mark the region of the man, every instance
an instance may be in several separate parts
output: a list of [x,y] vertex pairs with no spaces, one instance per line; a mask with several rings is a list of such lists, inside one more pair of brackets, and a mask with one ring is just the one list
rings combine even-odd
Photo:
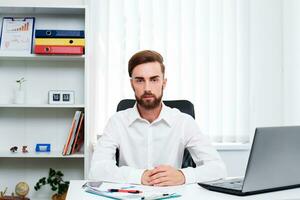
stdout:
[[[154,51],[146,50],[137,53],[129,59],[128,70],[131,84],[137,102],[133,108],[118,112],[110,119],[104,131],[103,135],[99,140],[95,149],[91,163],[90,178],[104,181],[161,186],[167,186],[176,185],[214,180],[222,178],[226,176],[226,169],[217,152],[211,145],[209,141],[202,133],[192,117],[177,110],[164,105],[162,101],[163,92],[166,86],[165,69],[162,56]],[[196,165],[196,168],[190,168],[180,169],[183,157],[183,153],[185,148],[189,150]],[[116,166],[116,161],[115,154],[117,147],[120,151],[119,163],[120,167]]]

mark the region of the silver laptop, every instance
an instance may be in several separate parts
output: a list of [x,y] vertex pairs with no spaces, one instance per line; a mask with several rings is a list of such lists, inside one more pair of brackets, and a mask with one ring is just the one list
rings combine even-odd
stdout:
[[285,127],[276,127],[256,128],[255,135],[253,141],[245,175],[243,179],[234,179],[224,180],[202,183],[197,183],[201,186],[210,190],[242,196],[267,192],[300,187],[300,126],[287,126]]

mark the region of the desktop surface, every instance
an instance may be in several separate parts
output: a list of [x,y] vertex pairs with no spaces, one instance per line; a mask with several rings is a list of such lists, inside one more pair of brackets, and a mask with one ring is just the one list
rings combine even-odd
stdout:
[[[183,196],[173,199],[184,200],[196,200],[200,199],[221,200],[263,200],[267,199],[278,200],[292,200],[300,199],[300,188],[286,190],[254,195],[250,196],[242,197],[210,191],[205,189],[201,187],[196,184],[188,184],[188,185],[165,187],[165,189],[178,193]],[[66,200],[108,200],[109,198],[99,196],[85,192],[82,188],[82,185],[87,181],[81,180],[71,180]],[[158,187],[153,187],[154,190]]]

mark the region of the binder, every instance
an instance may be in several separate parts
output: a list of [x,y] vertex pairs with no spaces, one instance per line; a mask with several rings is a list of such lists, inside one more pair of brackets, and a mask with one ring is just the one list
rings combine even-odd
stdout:
[[44,30],[40,29],[35,31],[35,37],[38,38],[84,38],[84,31],[80,30]]
[[82,46],[60,46],[42,45],[35,45],[34,52],[36,54],[67,54],[80,55],[84,54],[84,47]]
[[62,45],[69,46],[84,46],[85,44],[85,39],[71,38],[72,39],[68,38],[36,38],[35,41],[35,45],[49,45],[58,46]]

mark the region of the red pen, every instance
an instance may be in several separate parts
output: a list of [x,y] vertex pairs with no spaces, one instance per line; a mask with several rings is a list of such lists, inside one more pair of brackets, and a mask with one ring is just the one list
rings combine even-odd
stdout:
[[118,192],[131,193],[138,194],[136,193],[141,193],[142,191],[137,190],[133,190],[119,189],[108,189],[109,192]]

